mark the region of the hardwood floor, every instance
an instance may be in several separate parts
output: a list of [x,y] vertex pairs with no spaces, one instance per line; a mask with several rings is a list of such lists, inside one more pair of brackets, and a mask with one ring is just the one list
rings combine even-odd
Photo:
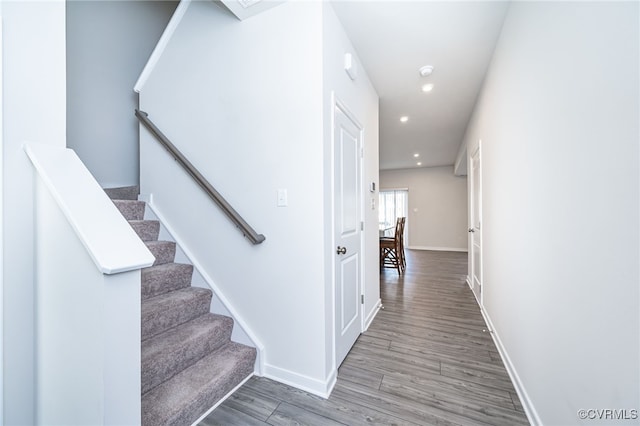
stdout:
[[253,377],[240,390],[208,416],[200,425],[358,425],[369,424],[392,425],[528,425],[522,407],[485,325],[477,304],[465,281],[467,266],[467,253],[415,251],[407,250],[407,270],[403,276],[390,269],[381,272],[381,296],[384,306],[365,333],[361,335],[339,370],[338,381],[329,399],[324,399],[268,379]]

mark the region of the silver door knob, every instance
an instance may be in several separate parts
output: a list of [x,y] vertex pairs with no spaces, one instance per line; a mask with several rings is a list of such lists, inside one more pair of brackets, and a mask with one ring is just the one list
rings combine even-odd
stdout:
[[475,229],[474,228],[470,228],[469,227],[468,232],[473,233],[475,232]]
[[338,246],[336,251],[338,255],[339,254],[346,254],[347,250],[346,247],[342,247]]

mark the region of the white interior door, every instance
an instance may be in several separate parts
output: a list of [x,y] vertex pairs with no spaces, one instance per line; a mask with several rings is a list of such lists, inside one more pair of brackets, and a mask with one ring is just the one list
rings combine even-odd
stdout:
[[[4,315],[3,311],[4,301],[3,291],[4,287],[3,282],[4,269],[3,262],[4,257],[3,250],[3,244],[0,244],[0,382],[4,384],[4,369],[3,371],[4,361],[3,357],[4,349],[3,343],[4,341],[3,332],[4,328],[3,323],[3,319]],[[3,156],[4,148],[2,136],[3,134],[3,115],[2,102],[0,102],[0,241],[4,241],[3,232],[3,182],[2,176],[4,172],[3,167],[4,161]],[[0,16],[0,100],[3,99],[3,88],[2,84],[3,80],[3,65],[2,60],[3,54],[2,49],[3,41],[2,16]],[[4,419],[4,409],[3,400],[4,402],[3,386],[0,386],[0,419]]]
[[482,306],[482,230],[481,226],[482,218],[481,212],[482,202],[482,192],[480,152],[480,142],[472,155],[470,164],[471,168],[470,172],[471,180],[471,198],[470,225],[469,230],[470,236],[471,258],[471,274],[472,288],[478,301]]
[[355,342],[362,330],[361,277],[361,191],[360,174],[362,130],[338,104],[334,108],[334,190],[335,220],[334,237],[335,245],[333,249],[335,254],[335,307],[336,311],[335,328],[336,366],[340,365]]

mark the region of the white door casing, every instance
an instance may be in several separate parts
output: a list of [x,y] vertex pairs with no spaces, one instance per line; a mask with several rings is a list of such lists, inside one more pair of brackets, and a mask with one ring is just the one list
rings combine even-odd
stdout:
[[337,102],[334,105],[333,139],[334,165],[334,243],[335,263],[335,353],[336,367],[340,365],[362,331],[361,276],[361,205],[361,158],[362,128],[346,109]]
[[471,287],[481,307],[482,305],[482,287],[483,283],[482,276],[482,229],[481,225],[482,221],[482,185],[481,162],[481,140],[471,156],[470,169],[471,202],[469,231],[470,237],[471,261]]
[[[0,383],[4,383],[4,337],[3,333],[4,327],[3,323],[4,313],[4,285],[3,281],[4,271],[3,261],[4,257],[3,248],[3,243],[4,239],[3,232],[3,201],[4,197],[3,192],[3,176],[4,164],[3,151],[4,153],[3,136],[4,131],[3,122],[3,102],[0,102]],[[3,64],[2,60],[3,56],[2,47],[3,43],[3,23],[2,16],[0,16],[0,100],[4,98],[2,85],[3,79]],[[0,425],[4,418],[4,393],[3,386],[0,386]]]

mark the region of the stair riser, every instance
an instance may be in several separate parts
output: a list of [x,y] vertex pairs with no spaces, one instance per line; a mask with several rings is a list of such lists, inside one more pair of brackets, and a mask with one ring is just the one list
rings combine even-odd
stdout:
[[160,226],[158,221],[140,221],[138,222],[134,221],[130,221],[130,224],[142,241],[156,241],[158,238]]
[[133,201],[113,200],[114,203],[118,209],[127,220],[143,220],[144,218],[145,207],[146,203],[139,201]]
[[109,197],[114,200],[138,200],[139,188],[138,186],[131,186],[129,187],[105,188],[104,190]]
[[142,340],[147,339],[186,322],[206,313],[208,313],[212,296],[211,291],[207,292],[201,292],[179,301],[170,305],[166,305],[149,310],[144,302],[142,309]]
[[[169,342],[164,344],[160,352],[158,346],[152,347],[142,344],[142,390],[143,394],[164,382],[230,341],[234,321],[227,317],[220,317],[213,322],[205,323],[199,323],[200,328],[197,333],[184,337],[174,333]],[[175,339],[182,339],[179,346],[175,344]],[[150,338],[147,342],[154,340]],[[164,336],[156,336],[159,338]]]
[[225,396],[241,382],[252,374],[256,356],[256,348],[251,348],[231,342],[216,352],[202,359],[170,380],[155,388],[142,397],[142,426],[154,426],[158,425],[175,426],[190,425],[218,401]]
[[176,244],[172,242],[165,241],[157,243],[149,244],[148,242],[147,246],[155,258],[154,266],[165,264],[173,262],[175,258],[176,248]]
[[142,270],[142,300],[144,300],[173,291],[188,287],[190,286],[193,272],[193,265],[177,264],[169,270],[154,268],[146,268]]

